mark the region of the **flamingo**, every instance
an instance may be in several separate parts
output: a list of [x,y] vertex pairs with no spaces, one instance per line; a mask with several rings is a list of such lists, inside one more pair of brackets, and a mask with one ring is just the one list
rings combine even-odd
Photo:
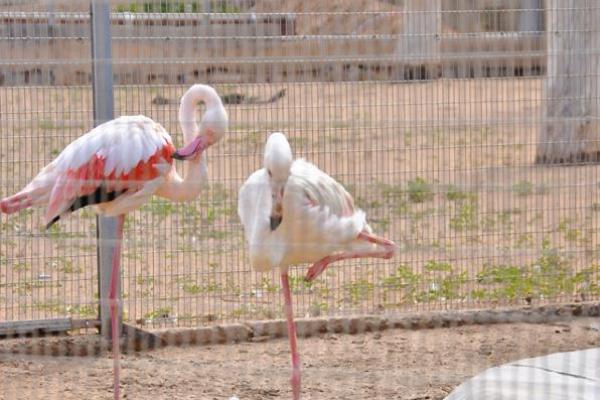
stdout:
[[[223,137],[228,126],[228,115],[217,92],[210,86],[198,84],[190,87],[182,97],[178,115],[186,146],[176,151],[170,136],[162,125],[145,116],[123,116],[99,125],[69,144],[57,157],[40,171],[36,177],[19,192],[0,201],[0,211],[8,215],[33,206],[47,206],[44,218],[47,228],[76,210],[92,204],[100,214],[118,217],[118,236],[113,255],[109,293],[114,371],[114,399],[120,398],[119,334],[117,316],[117,286],[120,264],[120,252],[125,214],[142,205],[154,194],[178,202],[193,200],[199,195],[207,174],[206,159],[202,155],[203,151]],[[183,179],[177,172],[172,159],[189,160],[189,167]],[[207,107],[198,126],[194,117],[198,101],[203,101]]]
[[238,200],[238,212],[249,248],[250,261],[255,270],[265,272],[273,268],[279,268],[292,362],[291,386],[294,400],[299,400],[301,382],[300,363],[288,275],[288,266],[301,263],[314,263],[308,270],[305,280],[312,281],[317,277],[333,262],[352,258],[372,257],[388,259],[394,256],[396,245],[391,241],[374,235],[366,220],[365,212],[355,207],[352,197],[341,184],[312,164],[302,159],[293,160],[291,148],[285,136],[279,131],[270,135],[266,143],[263,168],[251,174],[239,191]]

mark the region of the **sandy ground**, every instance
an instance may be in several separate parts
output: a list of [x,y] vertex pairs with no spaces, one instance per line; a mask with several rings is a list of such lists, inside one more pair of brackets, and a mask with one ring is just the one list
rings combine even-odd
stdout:
[[[303,399],[442,399],[461,382],[487,368],[522,358],[600,346],[599,319],[581,318],[552,324],[508,324],[413,331],[394,330],[356,335],[329,334],[300,340],[303,375]],[[290,399],[288,340],[282,339],[263,342],[177,348],[173,347],[123,356],[122,389],[124,399],[228,399],[234,395],[242,399]],[[0,374],[3,378],[0,399],[106,399],[111,397],[111,375],[112,361],[108,353],[98,357],[48,357],[0,354]],[[0,343],[3,349],[12,344],[10,340]]]

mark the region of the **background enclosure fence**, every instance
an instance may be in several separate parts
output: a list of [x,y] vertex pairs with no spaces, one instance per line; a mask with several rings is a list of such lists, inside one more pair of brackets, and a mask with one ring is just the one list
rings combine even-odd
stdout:
[[[261,166],[264,142],[269,132],[282,131],[288,136],[296,157],[306,157],[344,184],[366,212],[373,230],[401,244],[394,260],[358,260],[337,264],[311,285],[303,282],[305,266],[291,270],[298,316],[474,308],[599,299],[598,232],[600,209],[597,194],[598,48],[599,7],[592,1],[522,0],[489,1],[393,0],[304,1],[296,0],[110,2],[111,17],[115,115],[144,114],[166,126],[177,146],[182,144],[177,118],[179,96],[193,83],[210,83],[221,94],[232,121],[227,139],[208,151],[209,183],[197,202],[177,205],[157,198],[126,218],[123,258],[124,321],[144,327],[186,326],[281,317],[277,275],[252,273],[236,211],[237,189],[250,173]],[[68,143],[93,127],[89,1],[0,1],[0,195],[16,192]],[[16,321],[68,317],[94,320],[98,308],[96,219],[90,209],[79,212],[45,232],[41,227],[42,209],[0,217],[0,321]]]

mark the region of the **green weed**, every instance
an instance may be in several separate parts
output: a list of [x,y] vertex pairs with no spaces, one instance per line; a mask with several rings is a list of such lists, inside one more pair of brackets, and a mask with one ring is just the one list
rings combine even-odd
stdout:
[[269,277],[265,276],[263,276],[261,280],[258,284],[258,287],[262,290],[272,294],[276,293],[279,291],[279,287],[277,284],[273,283]]
[[514,184],[512,188],[513,192],[518,196],[523,197],[528,196],[534,193],[534,186],[531,182],[523,180]]
[[412,272],[408,266],[404,264],[400,264],[396,269],[393,274],[387,277],[381,279],[381,285],[392,288],[404,288],[404,287],[416,284],[418,280],[418,275]]
[[573,224],[571,220],[567,218],[568,219],[562,219],[559,223],[557,230],[558,232],[562,233],[566,241],[575,242],[582,238],[583,234],[581,230],[576,228],[573,228],[572,225]]
[[451,229],[458,231],[463,231],[477,228],[478,224],[477,217],[478,209],[475,200],[468,200],[460,204],[457,214],[451,218],[449,224]]
[[65,310],[68,314],[72,315],[76,315],[80,317],[87,318],[91,318],[97,316],[97,307],[95,306],[83,304],[79,304],[75,305],[71,305],[67,306]]
[[407,191],[409,200],[414,203],[421,203],[432,199],[433,197],[432,185],[425,180],[423,177],[418,177],[408,182],[408,187]]
[[297,293],[301,292],[305,290],[311,290],[313,286],[314,282],[310,281],[310,282],[305,280],[303,276],[290,276],[289,279],[290,286],[291,290],[295,293]]
[[77,274],[82,272],[84,270],[79,266],[74,264],[73,260],[62,257],[61,256],[58,260],[62,264],[58,267],[58,271],[68,274]]
[[352,304],[357,304],[361,301],[370,297],[374,290],[374,284],[365,279],[361,279],[354,282],[344,285],[344,289],[349,299]]
[[476,200],[477,195],[475,193],[464,191],[454,185],[449,185],[446,192],[446,196],[447,200],[452,201]]
[[180,285],[183,292],[190,295],[196,295],[202,293],[212,293],[216,292],[220,290],[220,286],[212,279],[208,279],[206,284],[200,284],[195,281],[191,276],[187,275],[176,280]]
[[507,299],[512,300],[529,296],[536,298],[548,297],[572,293],[580,277],[572,272],[569,260],[560,254],[556,249],[551,247],[548,241],[545,241],[539,258],[530,264],[521,267],[514,265],[485,265],[482,271],[477,274],[477,282],[490,287],[487,297],[494,299]]
[[425,302],[439,300],[449,300],[459,298],[461,298],[461,288],[467,281],[467,276],[466,272],[456,274],[451,274],[442,278],[434,277],[430,277],[426,282],[428,289],[418,294],[416,299],[420,302]]
[[173,203],[163,200],[157,197],[152,197],[150,201],[142,206],[141,209],[142,211],[149,212],[153,215],[163,219],[170,215],[174,212],[174,207]]
[[155,278],[152,276],[137,275],[135,279],[136,284],[141,285],[153,286],[155,281]]
[[441,262],[433,260],[431,260],[426,263],[424,267],[426,271],[431,271],[429,272],[436,271],[449,272],[453,269],[451,264],[448,262]]
[[27,271],[31,269],[31,265],[25,262],[17,262],[12,265],[12,267],[13,271],[18,272],[22,272]]
[[170,317],[172,313],[172,307],[168,307],[164,306],[166,307],[161,307],[157,309],[144,314],[143,319],[148,321],[152,321],[159,318],[166,318]]

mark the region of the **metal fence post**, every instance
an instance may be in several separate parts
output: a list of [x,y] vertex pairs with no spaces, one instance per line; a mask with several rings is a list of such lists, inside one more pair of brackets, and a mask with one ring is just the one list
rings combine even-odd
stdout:
[[[91,31],[92,53],[93,114],[95,126],[114,118],[113,75],[112,66],[110,22],[110,10],[108,0],[91,0]],[[99,318],[101,322],[101,332],[105,337],[110,337],[110,314],[108,300],[109,285],[111,275],[112,257],[117,237],[117,218],[111,217],[97,216],[97,227],[98,283],[99,299]],[[119,276],[118,283],[119,315],[120,324],[122,317],[122,296]]]

